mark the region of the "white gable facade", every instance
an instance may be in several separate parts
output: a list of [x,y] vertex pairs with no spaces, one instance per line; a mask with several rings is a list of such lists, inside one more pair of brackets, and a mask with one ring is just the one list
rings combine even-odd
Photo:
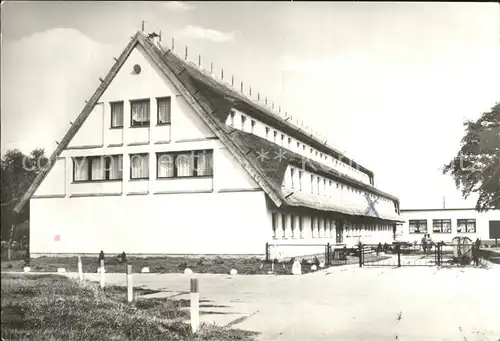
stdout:
[[[171,84],[153,65],[139,44],[130,55],[83,125],[66,148],[30,200],[31,254],[99,253],[101,249],[107,253],[170,254],[208,254],[212,253],[231,254],[250,254],[263,253],[265,241],[269,234],[270,219],[267,212],[264,193]],[[201,150],[211,151],[213,156],[213,170],[206,175],[157,178],[157,153],[188,152]],[[107,180],[96,170],[87,181],[75,181],[75,158],[120,155],[123,163],[121,174]],[[131,103],[136,100],[149,100],[149,126],[131,127]],[[148,179],[131,179],[130,155],[148,155]],[[157,98],[170,98],[170,124],[158,124]],[[123,127],[112,127],[111,105],[123,101]],[[140,65],[140,74],[134,73],[134,65]],[[92,180],[92,175],[97,175],[97,180]]]
[[[264,255],[266,242],[276,245],[320,245],[340,243],[352,246],[359,242],[392,242],[396,224],[385,222],[362,222],[333,218],[325,212],[310,210],[277,207],[270,202],[268,195],[251,174],[224,144],[153,61],[141,44],[137,44],[67,146],[57,157],[52,167],[30,198],[30,257],[45,255],[97,254],[102,250],[107,254],[127,253],[133,255]],[[292,191],[341,207],[356,209],[363,215],[368,201],[372,203],[372,209],[385,214],[398,213],[397,202],[332,180],[312,171],[301,170],[295,166],[287,166],[282,186],[283,192]],[[368,186],[373,184],[373,175],[361,172],[341,160],[336,160],[313,149],[304,142],[286,135],[235,109],[225,124],[249,132],[332,168]],[[324,250],[320,247],[284,247],[280,248],[290,257]],[[267,136],[267,129],[279,138]]]

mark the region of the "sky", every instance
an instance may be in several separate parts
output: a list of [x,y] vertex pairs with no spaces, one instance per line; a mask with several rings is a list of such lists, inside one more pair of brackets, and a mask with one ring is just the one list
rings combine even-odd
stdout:
[[500,100],[500,5],[492,3],[232,2],[55,2],[9,2],[2,3],[1,96],[1,151],[17,148],[25,152],[41,147],[50,154],[78,115],[114,62],[144,20],[146,32],[161,31],[164,44],[170,45],[173,37],[175,50],[181,55],[188,45],[188,59],[197,62],[200,54],[204,68],[209,69],[211,61],[217,75],[223,67],[225,78],[234,75],[236,85],[243,81],[246,90],[251,85],[253,98],[259,93],[294,118],[303,121],[327,138],[329,143],[374,172],[376,186],[400,198],[402,208],[441,208],[445,197],[447,207],[474,207],[474,198],[463,200],[451,177],[441,174],[440,168],[457,154],[464,131],[464,119],[476,119]]

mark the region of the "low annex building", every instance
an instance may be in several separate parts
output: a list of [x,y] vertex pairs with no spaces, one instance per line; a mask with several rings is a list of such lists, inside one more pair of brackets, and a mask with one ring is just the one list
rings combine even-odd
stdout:
[[425,234],[429,234],[433,242],[452,242],[455,237],[466,237],[473,241],[478,238],[484,242],[489,240],[493,245],[495,239],[500,239],[500,210],[492,210],[485,212],[479,212],[472,208],[440,208],[435,209],[401,209],[401,214],[405,221],[397,235],[397,239],[403,241],[420,243]]
[[288,254],[308,254],[307,244],[355,244],[359,242],[392,242],[397,223],[401,221],[398,198],[376,189],[373,172],[345,157],[338,151],[262,103],[254,101],[224,81],[177,55],[159,42],[157,36],[137,32],[74,122],[50,158],[50,167],[39,175],[16,207],[17,212],[30,200],[30,256],[73,254],[122,253],[144,255],[189,254],[264,255],[266,243],[304,245],[287,249]]

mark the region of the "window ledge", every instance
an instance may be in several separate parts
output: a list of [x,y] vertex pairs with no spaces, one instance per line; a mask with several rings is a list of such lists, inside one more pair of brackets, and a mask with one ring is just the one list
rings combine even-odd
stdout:
[[90,180],[76,181],[72,181],[71,184],[77,184],[94,183],[99,183],[116,182],[120,182],[124,179],[111,179],[109,180]]
[[171,126],[171,122],[167,123],[157,123],[156,126]]
[[116,130],[123,129],[123,126],[118,126],[114,127],[112,126],[108,129]]
[[150,128],[150,125],[144,125],[140,126],[142,125],[135,126],[131,125],[129,128],[135,129],[144,128]]
[[174,177],[157,177],[156,180],[171,180],[188,179],[195,179],[199,178],[204,179],[213,178],[213,175],[205,175],[201,176],[184,176],[178,177],[180,176]]
[[134,178],[132,179],[133,178],[129,179],[129,182],[140,181],[147,181],[150,179],[148,178]]

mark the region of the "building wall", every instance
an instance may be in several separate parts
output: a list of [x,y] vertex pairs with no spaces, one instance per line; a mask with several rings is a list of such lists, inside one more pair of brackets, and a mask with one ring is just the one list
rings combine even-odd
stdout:
[[[431,239],[436,242],[440,241],[451,242],[454,237],[461,236],[467,237],[474,241],[478,238],[482,240],[489,240],[489,220],[500,220],[500,211],[491,211],[483,213],[479,213],[472,209],[463,209],[459,210],[401,210],[402,217],[405,221],[398,236],[398,240],[413,242],[420,242],[424,233],[410,233],[409,220],[427,220],[427,233],[431,235]],[[476,233],[461,233],[457,232],[457,219],[476,219]],[[451,219],[451,233],[437,233],[433,232],[433,219]]]
[[34,199],[30,202],[31,225],[30,251],[35,257],[40,254],[65,253],[98,253],[102,250],[108,254],[117,254],[124,251],[128,254],[251,254],[260,255],[264,253],[265,240],[269,233],[267,229],[267,216],[264,192],[216,193],[119,196],[105,196],[70,198]]
[[[95,253],[102,249],[106,252],[151,253],[243,253],[262,254],[269,232],[264,194],[261,189],[169,82],[156,68],[141,49],[137,48],[131,54],[92,112],[41,184],[30,201],[31,251],[34,255],[46,253]],[[213,150],[213,176],[157,179],[157,153],[200,150]],[[117,180],[74,182],[74,157],[123,155],[122,178]],[[131,127],[130,100],[150,98],[150,127]],[[149,178],[144,180],[130,179],[130,154],[149,154]],[[156,97],[171,97],[171,124],[157,126]],[[111,128],[111,102],[124,101],[123,128]],[[141,66],[140,75],[132,72],[135,63]]]
[[343,248],[344,246],[348,248],[356,247],[360,243],[371,244],[386,243],[390,244],[394,241],[393,230],[393,225],[386,223],[360,223],[349,220],[342,220],[335,218],[330,215],[316,213],[306,214],[296,214],[269,207],[268,212],[268,220],[270,224],[271,232],[271,237],[266,240],[270,245],[270,258],[284,258],[297,257],[314,254],[324,254],[325,250],[325,245],[329,244],[333,247]]

